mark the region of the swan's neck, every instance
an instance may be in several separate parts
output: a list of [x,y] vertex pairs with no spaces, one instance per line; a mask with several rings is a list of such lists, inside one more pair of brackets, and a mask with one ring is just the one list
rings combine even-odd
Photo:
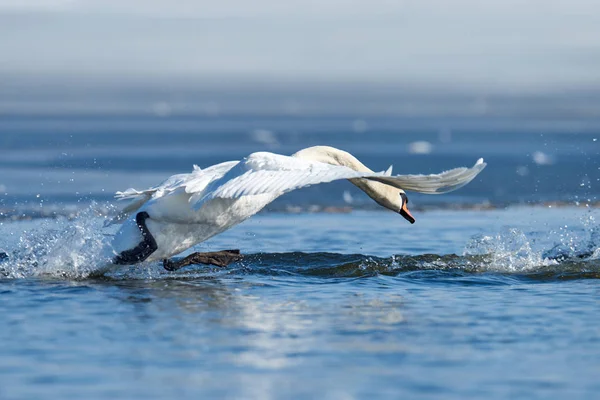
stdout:
[[[301,150],[292,156],[294,157],[321,162],[333,165],[344,166],[360,172],[373,172],[355,157],[349,153],[332,147],[324,146],[316,146]],[[375,181],[357,178],[349,181],[362,190],[379,204],[395,211],[399,211],[396,197],[399,197],[399,190],[392,187]]]
[[367,167],[351,154],[342,150],[327,146],[314,146],[299,151],[292,156],[294,157],[321,162],[333,165],[344,166],[360,172],[374,172]]

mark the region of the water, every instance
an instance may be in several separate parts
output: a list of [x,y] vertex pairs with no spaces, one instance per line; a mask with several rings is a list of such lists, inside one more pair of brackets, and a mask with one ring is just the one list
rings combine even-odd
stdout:
[[[351,118],[304,120],[241,117],[237,119],[106,119],[58,117],[43,119],[13,118],[0,120],[0,187],[0,249],[10,254],[0,264],[0,399],[70,398],[325,398],[595,398],[600,388],[600,330],[599,313],[600,241],[598,199],[599,144],[593,130],[574,134],[505,130],[488,127],[487,135],[478,134],[471,124],[440,120],[428,126],[413,121],[416,134],[394,129],[400,121],[371,119],[367,133]],[[193,249],[203,251],[239,248],[246,258],[226,268],[190,266],[171,274],[155,263],[123,268],[103,276],[94,275],[102,241],[116,228],[102,229],[103,221],[115,212],[110,193],[130,187],[144,188],[174,173],[190,170],[192,162],[205,166],[267,148],[284,154],[312,144],[329,144],[349,150],[375,169],[385,169],[392,162],[397,173],[434,172],[486,158],[490,166],[474,182],[450,196],[410,196],[417,223],[412,226],[396,214],[376,209],[349,183],[322,185],[284,197],[265,212]],[[414,154],[414,142],[426,140],[433,146],[429,154]]]
[[[17,260],[6,262],[2,290],[1,369],[2,399],[49,397],[124,398],[216,397],[239,398],[323,397],[328,398],[398,397],[493,398],[519,397],[594,398],[599,388],[596,377],[600,360],[598,282],[600,275],[596,209],[511,208],[497,211],[431,211],[420,214],[418,224],[410,226],[400,217],[386,212],[360,211],[347,214],[262,214],[200,248],[212,250],[237,246],[247,255],[244,261],[226,268],[191,266],[175,273],[164,272],[159,264],[138,266],[100,278],[89,278],[80,266],[95,261],[65,258],[64,245],[85,256],[68,229],[64,239],[53,235],[52,253],[22,267]],[[42,241],[53,225],[61,226],[66,220],[5,222],[1,237],[15,237],[23,230]],[[100,219],[84,221],[78,232],[93,241]]]
[[[223,161],[240,159],[255,151],[268,150],[283,154],[291,154],[304,147],[326,144],[349,151],[374,170],[385,170],[393,163],[395,173],[434,173],[459,166],[472,166],[479,157],[484,157],[489,165],[484,175],[460,191],[444,196],[411,195],[411,203],[420,206],[431,206],[484,203],[500,206],[523,203],[529,204],[547,201],[596,202],[600,193],[600,124],[548,123],[532,120],[383,117],[362,119],[346,116],[271,117],[262,115],[209,117],[203,116],[176,116],[165,118],[144,115],[122,116],[85,116],[56,115],[43,117],[15,116],[0,119],[0,212],[36,214],[63,211],[67,205],[79,206],[83,203],[111,201],[115,191],[131,187],[139,188],[152,186],[173,174],[191,171],[192,163],[204,167]],[[342,181],[323,186],[317,186],[289,194],[273,204],[270,210],[283,210],[290,206],[345,206],[364,208],[376,207],[372,201]],[[424,148],[413,144],[424,141],[430,145]]]

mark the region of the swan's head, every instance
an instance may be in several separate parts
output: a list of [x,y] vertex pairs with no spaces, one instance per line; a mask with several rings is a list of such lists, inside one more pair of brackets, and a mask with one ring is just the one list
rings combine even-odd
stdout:
[[[412,224],[415,224],[415,219],[409,211],[408,206],[409,201],[407,195],[403,190],[384,185],[377,183],[370,183],[370,188],[364,191],[380,205],[390,210],[399,214]],[[368,190],[370,189],[376,189],[374,190]]]

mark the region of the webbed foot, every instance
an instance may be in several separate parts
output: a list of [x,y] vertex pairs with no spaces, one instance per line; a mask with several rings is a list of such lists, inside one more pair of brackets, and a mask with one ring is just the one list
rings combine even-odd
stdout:
[[244,257],[240,254],[240,250],[223,250],[225,251],[211,252],[203,252],[205,253],[197,252],[179,260],[163,260],[163,267],[169,271],[175,271],[188,265],[197,264],[216,265],[214,266],[225,267],[234,262],[241,260]]

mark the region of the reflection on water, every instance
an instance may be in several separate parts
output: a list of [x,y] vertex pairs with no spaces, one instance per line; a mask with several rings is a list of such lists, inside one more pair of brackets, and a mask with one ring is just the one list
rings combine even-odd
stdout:
[[[403,314],[404,302],[402,295],[384,290],[371,292],[370,285],[366,285],[364,293],[357,289],[355,283],[337,282],[306,287],[293,280],[279,279],[275,281],[251,278],[241,284],[237,279],[144,281],[110,282],[103,281],[92,284],[113,291],[116,287],[114,298],[125,305],[130,311],[114,317],[127,320],[128,330],[137,331],[149,340],[173,343],[176,350],[167,355],[171,364],[163,373],[170,376],[170,369],[177,369],[177,378],[196,388],[202,387],[203,392],[266,398],[278,397],[312,375],[310,371],[295,376],[295,371],[302,371],[315,362],[337,369],[332,371],[335,378],[345,382],[348,368],[341,368],[340,362],[347,358],[380,355],[386,357],[406,351],[405,345],[398,342],[394,332],[405,323]],[[328,381],[314,378],[306,391],[328,393]],[[350,370],[360,370],[370,374],[371,366],[348,366]],[[336,394],[347,394],[353,391],[351,383],[349,389],[339,389]],[[391,287],[391,282],[381,282],[381,288]],[[130,317],[136,315],[136,323],[132,326]]]
[[[328,303],[328,284],[319,289],[306,290],[292,281],[281,280],[269,283],[253,279],[240,286],[228,280],[200,279],[190,280],[99,282],[94,285],[118,288],[117,299],[129,305],[142,323],[156,324],[149,316],[158,312],[178,321],[185,321],[185,325],[193,325],[199,340],[207,340],[206,346],[228,349],[220,361],[237,365],[265,369],[277,369],[297,364],[300,360],[297,355],[308,351],[315,346],[315,334],[342,328],[348,335],[390,330],[393,326],[404,322],[402,311],[403,297],[395,292],[372,295],[357,292],[351,287],[340,290],[343,294],[341,301],[334,304]],[[350,345],[353,351],[378,352],[386,350],[384,345],[362,340]],[[278,301],[278,283],[290,290],[297,286],[299,294],[290,298],[288,293]],[[348,351],[349,343],[330,343],[327,350],[334,353]],[[253,294],[264,289],[270,293],[267,297]],[[172,335],[186,335],[190,332],[171,332]],[[217,337],[210,333],[216,329],[221,333]],[[345,286],[343,281],[332,285]]]

